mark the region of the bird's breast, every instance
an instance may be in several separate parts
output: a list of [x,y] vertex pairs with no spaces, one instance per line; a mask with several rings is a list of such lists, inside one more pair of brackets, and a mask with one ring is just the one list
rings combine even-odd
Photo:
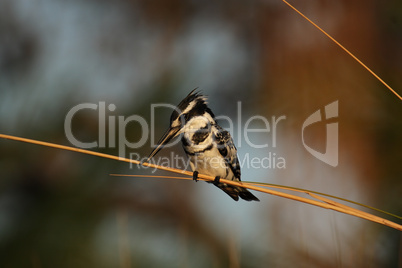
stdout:
[[215,177],[216,176],[223,178],[232,179],[228,178],[229,172],[232,172],[228,168],[225,159],[220,155],[218,150],[215,146],[210,149],[203,152],[192,155],[189,155],[190,162],[193,170],[197,170],[199,173]]

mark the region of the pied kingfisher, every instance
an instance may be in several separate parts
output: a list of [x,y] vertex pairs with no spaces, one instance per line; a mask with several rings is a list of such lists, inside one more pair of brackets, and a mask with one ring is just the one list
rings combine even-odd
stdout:
[[179,134],[183,134],[181,139],[184,150],[190,160],[190,165],[193,171],[193,179],[197,182],[198,173],[216,177],[212,183],[221,189],[236,201],[240,198],[249,201],[258,201],[260,200],[244,188],[233,186],[220,182],[220,178],[236,181],[240,181],[241,172],[239,162],[237,156],[237,150],[234,144],[233,140],[228,131],[224,130],[216,123],[214,114],[207,105],[206,98],[194,89],[179,104],[171,116],[169,128],[159,141],[156,148],[152,151],[147,160],[148,161],[160,151],[164,145]]

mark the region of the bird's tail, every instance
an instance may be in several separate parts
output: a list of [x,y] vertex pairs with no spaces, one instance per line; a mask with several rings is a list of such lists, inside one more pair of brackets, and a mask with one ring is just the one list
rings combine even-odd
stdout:
[[239,199],[239,197],[247,201],[260,201],[259,199],[246,189],[241,187],[235,186],[231,186],[227,184],[223,183],[219,183],[215,184],[214,182],[215,185],[226,193],[233,199],[236,201],[240,200]]

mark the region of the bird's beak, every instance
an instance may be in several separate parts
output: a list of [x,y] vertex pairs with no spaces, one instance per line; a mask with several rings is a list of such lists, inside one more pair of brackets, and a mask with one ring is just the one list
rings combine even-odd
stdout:
[[157,146],[150,154],[147,160],[145,161],[147,162],[161,150],[165,144],[169,142],[173,137],[175,137],[180,129],[180,127],[173,127],[175,128],[170,127],[164,134],[159,141],[158,140]]

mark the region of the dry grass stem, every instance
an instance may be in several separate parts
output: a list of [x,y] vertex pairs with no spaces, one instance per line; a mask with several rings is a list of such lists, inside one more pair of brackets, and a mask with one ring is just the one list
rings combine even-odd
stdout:
[[[318,195],[305,190],[294,189],[284,186],[271,186],[273,187],[291,191],[304,193],[308,194],[312,197],[323,202],[321,202],[298,196],[277,191],[260,187],[252,186],[259,183],[237,182],[232,181],[228,180],[222,179],[220,181],[231,185],[238,186],[278,196],[297,201],[328,209],[334,210],[343,213],[351,215],[365,219],[385,225],[396,229],[402,231],[402,225],[393,222],[388,220],[374,215],[342,204],[326,198],[322,197]],[[183,177],[144,175],[111,174],[110,175],[114,176],[137,177],[162,178],[179,179],[183,179],[192,180],[192,177]],[[210,176],[199,174],[199,177],[205,180],[213,181],[214,178]],[[192,172],[185,171],[185,173],[181,170],[179,170],[185,174],[191,176]],[[172,172],[176,172],[176,169],[172,169]],[[158,166],[153,166],[154,168],[158,168]],[[264,185],[264,187],[272,187],[268,186]]]
[[373,71],[360,60],[352,53],[342,45],[335,39],[311,20],[301,12],[286,1],[282,0],[283,2],[305,19],[320,31],[332,41],[349,55],[361,65],[368,71],[378,80],[385,86],[396,96],[402,101],[402,97],[390,86],[383,80]]
[[[277,191],[254,185],[251,183],[230,181],[232,180],[221,179],[222,182],[235,186],[239,186],[253,190],[305,203],[324,208],[333,210],[358,217],[382,224],[398,230],[402,231],[402,225],[393,222],[348,206],[340,204],[334,201],[324,198],[310,192],[309,195],[321,201],[312,200],[308,198],[301,197],[294,195]],[[49,147],[81,153],[119,161],[137,164],[141,164],[139,161],[106,154],[72,147],[52,143],[17,137],[9,135],[0,134],[0,138],[13,140]],[[192,172],[173,168],[160,166],[150,163],[143,163],[142,165],[149,167],[185,175],[189,176],[188,178],[178,177],[178,178],[192,180]],[[215,177],[199,174],[199,180],[213,181]],[[295,191],[295,190],[287,188],[287,190]]]

